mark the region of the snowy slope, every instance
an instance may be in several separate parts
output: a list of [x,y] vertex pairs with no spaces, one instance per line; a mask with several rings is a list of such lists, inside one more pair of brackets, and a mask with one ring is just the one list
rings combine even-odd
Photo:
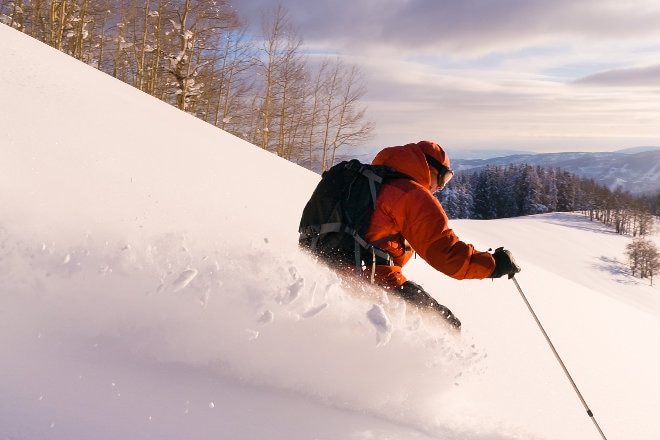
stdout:
[[[509,280],[455,282],[431,270],[419,259],[407,271],[463,319],[463,335],[455,338],[430,316],[422,316],[378,291],[342,288],[335,276],[300,253],[296,246],[298,218],[318,176],[262,151],[77,62],[6,27],[0,25],[0,79],[4,85],[0,125],[0,261],[0,438],[21,439],[311,439],[598,439],[598,435]],[[459,235],[482,249],[504,245],[513,250],[523,268],[519,280],[609,438],[655,439],[660,426],[655,413],[660,404],[660,356],[655,349],[660,332],[659,290],[627,275],[622,252],[628,241],[575,214],[556,214],[498,221],[457,221],[452,224]]]

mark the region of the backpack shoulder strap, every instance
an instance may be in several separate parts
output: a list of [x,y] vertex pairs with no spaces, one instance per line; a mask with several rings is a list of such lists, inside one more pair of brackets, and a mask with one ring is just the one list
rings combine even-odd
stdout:
[[373,209],[377,208],[376,207],[377,189],[375,184],[382,184],[385,179],[396,178],[401,178],[411,180],[413,179],[406,174],[398,171],[388,166],[382,165],[377,165],[363,164],[356,159],[346,162],[346,168],[347,168],[360,173],[368,179],[372,199]]
[[346,168],[361,174],[368,179],[369,185],[372,201],[373,209],[375,209],[376,205],[377,192],[376,183],[381,184],[384,178],[373,171],[373,166],[367,164],[363,164],[356,159],[353,159],[346,164]]

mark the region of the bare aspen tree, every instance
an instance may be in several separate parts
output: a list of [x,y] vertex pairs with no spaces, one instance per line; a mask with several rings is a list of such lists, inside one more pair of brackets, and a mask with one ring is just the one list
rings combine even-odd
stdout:
[[47,33],[46,28],[46,14],[48,9],[46,4],[47,0],[33,0],[31,3],[31,8],[30,15],[31,25],[29,30],[25,30],[26,33],[39,40],[45,42]]
[[62,46],[66,25],[67,9],[68,5],[66,0],[51,0],[50,25],[50,40],[48,44],[57,49],[62,51]]
[[[8,14],[3,18],[2,23],[19,30],[25,33],[25,24],[24,9],[24,5],[22,0],[9,1],[6,7],[8,10]],[[0,10],[1,11],[6,8],[3,1],[3,6]]]
[[249,101],[249,107],[251,110],[248,115],[248,118],[246,122],[245,132],[243,136],[247,141],[255,145],[259,146],[261,141],[261,131],[260,129],[263,125],[263,121],[260,104],[262,99],[261,95],[255,93]]
[[202,93],[202,84],[196,82],[196,78],[207,65],[211,62],[212,58],[204,55],[204,51],[213,51],[222,33],[236,28],[238,24],[234,11],[226,1],[185,0],[181,7],[177,9],[169,20],[172,26],[171,36],[179,43],[174,46],[176,51],[167,55],[169,64],[168,71],[174,78],[176,106],[182,110],[188,111],[194,106],[196,98]]
[[106,35],[108,20],[112,12],[110,9],[110,0],[106,0],[103,6],[97,14],[97,19],[99,22],[98,28],[100,33],[98,36],[98,41],[96,55],[96,68],[105,72],[105,58],[104,60],[105,53],[107,34]]
[[338,149],[343,146],[350,145],[357,145],[369,139],[373,130],[373,123],[364,120],[365,109],[359,107],[359,100],[364,94],[366,90],[357,67],[353,66],[347,69],[338,58],[332,66],[326,70],[327,75],[324,81],[323,110],[320,142],[318,147],[321,151],[321,172],[334,165]]
[[207,121],[224,130],[235,131],[237,135],[244,136],[244,126],[246,122],[246,113],[250,110],[247,101],[248,94],[252,90],[250,74],[254,58],[253,45],[248,42],[245,36],[245,29],[227,33],[223,37],[224,45],[217,58],[212,64],[213,68],[211,72],[213,86],[210,90],[211,96],[208,100]]
[[[146,82],[145,73],[146,54],[152,50],[153,50],[149,44],[149,20],[151,16],[150,5],[150,0],[145,0],[141,14],[141,26],[139,44],[134,44],[135,50],[136,74],[136,82],[135,87],[144,91]],[[136,31],[135,36],[136,38],[138,36]],[[135,23],[139,22],[136,18]],[[136,3],[136,9],[138,6],[136,1]],[[136,17],[139,15],[136,12]]]
[[50,14],[51,8],[50,9],[51,1],[47,0],[35,0],[33,3],[33,9],[32,13],[33,19],[33,26],[34,28],[30,34],[44,43],[49,44],[49,40],[51,33],[49,25],[51,24]]
[[132,40],[129,49],[132,55],[134,67],[134,77],[133,84],[136,88],[158,97],[156,89],[159,73],[158,67],[162,58],[161,54],[162,38],[162,15],[166,10],[169,3],[167,0],[144,0],[143,4],[135,3],[131,15],[131,33],[126,37]]
[[276,115],[278,127],[276,145],[276,152],[278,156],[291,160],[297,147],[296,139],[298,122],[303,119],[305,72],[303,62],[298,52],[299,41],[288,40],[287,52],[282,60],[278,74],[278,110]]
[[302,158],[304,163],[307,162],[307,167],[311,170],[315,170],[315,154],[318,149],[316,147],[318,126],[321,115],[322,98],[325,85],[325,80],[330,64],[329,58],[325,58],[317,68],[313,78],[309,82],[309,86],[307,92],[309,96],[307,107],[307,125],[305,129],[305,135],[303,139],[301,148],[306,152],[306,157]]
[[340,99],[338,103],[334,136],[331,143],[332,151],[330,166],[334,165],[336,160],[337,150],[341,147],[349,145],[359,145],[365,142],[371,137],[374,127],[373,123],[365,120],[366,109],[360,106],[359,101],[366,92],[366,88],[363,81],[359,70],[357,66],[352,66],[346,70],[342,64],[338,62],[343,73],[340,83],[341,91]]
[[188,17],[191,11],[192,4],[192,0],[185,0],[181,11],[177,12],[178,22],[170,19],[173,29],[173,33],[179,40],[179,52],[168,56],[170,65],[168,71],[174,76],[177,85],[176,100],[176,106],[180,109],[185,111],[189,100],[188,93],[190,89],[190,82],[195,80],[190,77],[191,73],[190,53],[194,46],[194,32],[188,30]]
[[[160,77],[161,70],[160,66],[163,55],[162,45],[163,31],[163,12],[165,8],[166,2],[161,1],[157,10],[150,11],[150,14],[153,19],[153,30],[154,40],[152,43],[153,52],[152,50],[148,68],[148,80],[145,91],[151,95],[164,100],[165,87],[166,81]],[[158,84],[163,84],[163,87],[159,87]]]
[[14,11],[13,8],[13,0],[0,0],[0,23],[9,26],[13,18]]
[[125,50],[132,46],[133,42],[127,42],[125,37],[127,30],[127,28],[131,21],[131,18],[128,13],[129,9],[124,7],[124,0],[118,0],[121,6],[118,9],[120,15],[116,19],[117,21],[115,26],[116,32],[114,39],[115,47],[112,76],[130,84],[134,84],[129,80],[129,75],[127,75],[128,56]]
[[336,97],[339,87],[339,81],[340,67],[339,63],[335,63],[334,67],[327,70],[327,76],[324,81],[323,111],[321,133],[322,138],[319,147],[321,150],[321,171],[325,171],[328,167],[328,161],[327,157],[330,149],[330,139],[332,130],[332,126],[336,113]]
[[72,45],[71,54],[74,58],[85,61],[86,55],[90,54],[83,51],[85,40],[89,38],[89,33],[87,27],[89,23],[88,13],[90,5],[90,0],[80,0],[76,6],[75,11],[75,17],[72,21],[71,28],[67,36],[72,40],[71,47]]
[[[280,29],[282,24],[281,16],[277,16],[269,23],[265,18],[262,27],[263,35],[269,37],[264,37],[264,43],[261,50],[263,53],[260,59],[259,65],[262,71],[260,75],[264,78],[263,91],[263,101],[259,109],[260,113],[261,125],[260,129],[261,137],[260,145],[262,149],[267,150],[269,146],[269,139],[271,112],[271,106],[274,83],[277,51],[277,44],[282,33]],[[277,10],[278,15],[281,10],[281,4]]]
[[309,123],[310,125],[310,105],[311,97],[307,94],[309,86],[304,78],[301,83],[297,83],[295,98],[289,102],[286,123],[284,129],[284,148],[283,157],[292,162],[300,162],[305,160],[306,156],[306,147],[305,149]]
[[164,18],[171,6],[170,0],[151,0],[144,10],[144,23],[147,28],[143,34],[143,42],[142,51],[144,56],[144,60],[142,64],[142,73],[143,79],[142,86],[142,90],[149,94],[162,100],[166,100],[167,88],[167,78],[161,74],[165,72],[161,67],[165,54],[164,47],[165,32],[163,24]]
[[[241,32],[240,34],[228,34],[225,53],[222,78],[218,95],[218,109],[215,120],[215,125],[225,130],[228,128],[233,115],[234,117],[241,112],[240,99],[250,90],[250,86],[244,75],[251,66],[250,60],[254,57],[247,55],[251,49],[249,45],[242,44],[244,34]],[[236,39],[231,37],[236,35]]]
[[261,138],[260,146],[264,149],[280,153],[282,148],[276,136],[274,142],[270,137],[270,132],[275,128],[279,130],[281,125],[276,127],[274,123],[279,116],[280,120],[287,115],[282,115],[282,99],[286,100],[287,83],[284,77],[297,69],[300,63],[298,51],[302,41],[296,34],[290,22],[286,11],[280,3],[276,8],[264,15],[262,22],[263,43],[258,57],[257,74],[262,80],[262,96],[259,110],[261,122],[260,132]]

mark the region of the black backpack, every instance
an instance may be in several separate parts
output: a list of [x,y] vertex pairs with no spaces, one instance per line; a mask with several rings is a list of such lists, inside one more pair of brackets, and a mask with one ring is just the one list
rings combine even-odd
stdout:
[[362,272],[362,264],[392,264],[391,255],[375,246],[397,235],[387,237],[370,244],[364,239],[372,213],[376,205],[376,197],[384,179],[397,177],[410,179],[410,177],[384,165],[367,165],[354,159],[339,163],[323,173],[322,178],[303,210],[299,228],[299,245],[317,255],[331,265],[336,266],[355,264],[358,277]]

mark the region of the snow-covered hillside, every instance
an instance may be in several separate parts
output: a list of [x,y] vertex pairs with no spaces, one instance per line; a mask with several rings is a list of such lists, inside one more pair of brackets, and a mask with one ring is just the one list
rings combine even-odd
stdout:
[[[458,338],[430,316],[422,316],[379,291],[343,288],[336,276],[297,251],[298,217],[319,176],[262,151],[69,58],[5,26],[0,26],[0,79],[3,84],[0,131],[0,439],[283,439],[448,439],[452,440],[591,439],[600,438],[510,280],[453,281],[433,271],[418,258],[406,271],[460,316],[465,329]],[[453,227],[461,237],[482,249],[503,245],[513,251],[524,271],[517,277],[609,439],[655,440],[660,427],[656,412],[660,404],[660,356],[656,348],[660,333],[660,291],[626,274],[623,250],[629,241],[576,214],[557,214],[495,221],[454,221]]]

